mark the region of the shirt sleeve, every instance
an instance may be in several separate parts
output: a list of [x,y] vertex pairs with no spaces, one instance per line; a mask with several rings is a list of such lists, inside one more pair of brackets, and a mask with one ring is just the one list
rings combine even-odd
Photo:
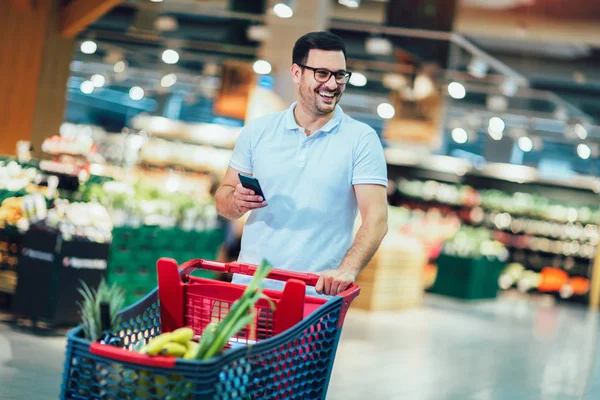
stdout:
[[387,167],[382,145],[378,136],[374,131],[370,131],[359,140],[354,156],[353,170],[352,185],[363,184],[374,184],[388,187],[387,171]]
[[243,127],[237,140],[229,164],[229,166],[239,171],[247,174],[251,174],[253,169],[252,158],[251,138],[253,130],[253,124],[250,123]]

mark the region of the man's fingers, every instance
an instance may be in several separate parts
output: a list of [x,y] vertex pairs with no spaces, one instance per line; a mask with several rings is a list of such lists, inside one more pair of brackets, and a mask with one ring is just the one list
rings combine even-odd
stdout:
[[244,188],[240,182],[236,187],[236,192],[246,195],[253,195],[256,193],[250,189]]
[[265,202],[250,202],[241,200],[237,200],[237,204],[239,208],[244,208],[250,210],[261,208],[265,207],[268,204]]
[[323,276],[320,276],[315,286],[315,290],[318,294],[322,294],[323,292]]
[[338,294],[340,292],[341,282],[337,281],[334,281],[331,286],[331,291],[330,295],[334,296]]
[[327,295],[331,295],[332,286],[333,278],[328,276],[324,278],[324,286],[323,293]]
[[262,202],[264,199],[260,196],[255,195],[251,195],[237,194],[237,198],[244,201],[253,202]]
[[349,282],[345,281],[339,281],[335,291],[334,295],[336,295],[342,292],[348,288],[350,284]]

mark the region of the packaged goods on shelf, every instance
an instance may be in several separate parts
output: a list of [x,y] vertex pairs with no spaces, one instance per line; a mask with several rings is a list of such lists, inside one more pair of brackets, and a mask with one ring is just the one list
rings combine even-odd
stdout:
[[232,149],[239,135],[241,128],[211,123],[189,123],[173,120],[160,116],[138,115],[132,122],[134,129],[145,131],[153,137],[175,140],[180,140],[192,144],[213,146]]
[[48,154],[58,155],[59,154],[82,155],[86,155],[93,151],[95,151],[93,139],[91,137],[80,135],[73,138],[65,138],[58,135],[45,139],[42,145],[42,151]]
[[178,166],[184,168],[195,171],[206,171],[215,173],[220,175],[226,171],[231,155],[231,150],[181,143],[172,142],[161,139],[152,138],[145,143],[140,152],[139,161],[142,163],[160,167]]

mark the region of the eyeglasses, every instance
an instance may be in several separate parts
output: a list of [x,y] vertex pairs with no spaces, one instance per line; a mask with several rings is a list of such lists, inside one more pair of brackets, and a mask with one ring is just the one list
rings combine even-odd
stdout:
[[313,71],[315,80],[322,83],[328,82],[331,76],[334,75],[334,78],[337,84],[346,84],[349,80],[352,73],[348,71],[343,70],[335,71],[331,71],[327,69],[323,68],[316,68],[310,67],[305,65],[297,64],[299,67],[307,69]]

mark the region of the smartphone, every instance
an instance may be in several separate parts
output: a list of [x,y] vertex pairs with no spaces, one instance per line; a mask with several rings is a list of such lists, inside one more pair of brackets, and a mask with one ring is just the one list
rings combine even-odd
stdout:
[[240,174],[238,174],[239,176],[240,181],[243,187],[251,190],[254,191],[255,195],[261,196],[265,201],[266,199],[262,190],[259,182],[256,178]]

